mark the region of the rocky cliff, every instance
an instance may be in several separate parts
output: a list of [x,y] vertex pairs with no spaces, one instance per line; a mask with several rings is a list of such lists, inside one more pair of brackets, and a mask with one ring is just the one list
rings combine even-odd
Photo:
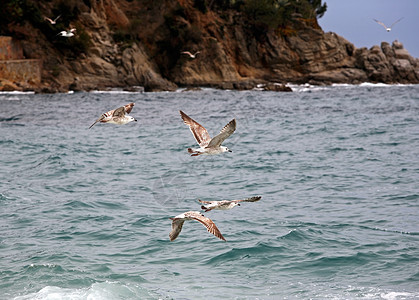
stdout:
[[[374,82],[395,83],[419,83],[419,60],[410,56],[401,43],[396,41],[392,45],[385,43],[368,49],[364,48],[358,49],[348,41],[336,34],[323,32],[315,20],[304,18],[297,14],[292,15],[294,26],[274,29],[268,28],[257,33],[239,11],[209,5],[203,9],[196,5],[198,1],[188,0],[167,0],[141,1],[113,0],[55,1],[31,2],[32,15],[20,23],[12,22],[8,24],[6,33],[20,40],[26,58],[38,58],[43,60],[42,83],[35,86],[21,85],[21,89],[33,89],[43,92],[102,89],[113,87],[132,88],[141,85],[146,91],[173,90],[180,86],[211,86],[225,88],[247,89],[261,83],[278,82],[310,83],[317,84]],[[71,27],[77,29],[75,36],[70,38],[57,36],[58,31]],[[56,25],[52,25],[44,20],[43,16],[55,16],[62,14]],[[194,59],[180,52],[184,51],[200,52]]]

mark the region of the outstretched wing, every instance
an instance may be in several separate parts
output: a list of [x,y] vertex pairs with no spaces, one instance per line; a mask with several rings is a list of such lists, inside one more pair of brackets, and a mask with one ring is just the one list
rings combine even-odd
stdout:
[[214,202],[212,201],[206,201],[198,199],[199,202],[205,204],[211,204]]
[[390,27],[392,28],[394,25],[403,19],[403,17],[393,23]]
[[260,200],[261,198],[261,196],[254,196],[256,197],[251,197],[246,199],[240,200],[233,200],[232,202],[238,203],[239,202],[255,202]]
[[185,54],[186,54],[190,56],[193,56],[191,52],[188,51],[184,51],[180,53]]
[[236,121],[237,120],[233,119],[220,131],[220,133],[216,136],[209,142],[208,147],[219,147],[225,139],[226,139],[231,135],[233,134],[236,129]]
[[169,234],[170,241],[172,241],[176,239],[180,233],[182,229],[183,225],[185,221],[184,219],[171,219],[173,220],[172,225],[172,230]]
[[182,111],[180,111],[181,116],[185,124],[188,125],[195,139],[200,147],[205,147],[209,144],[211,139],[209,134],[205,128],[197,122],[195,121],[187,115]]
[[62,16],[60,15],[54,19],[54,23],[55,22]]
[[125,112],[127,114],[129,114],[132,110],[135,104],[136,103],[130,103],[124,106]]
[[91,128],[97,123],[103,120],[107,117],[106,114],[102,114],[101,117],[96,120],[89,128],[90,129]]
[[381,25],[385,28],[387,29],[387,26],[382,22],[375,19],[373,19],[374,21]]
[[218,238],[222,240],[226,241],[226,240],[221,233],[215,224],[212,220],[206,217],[199,213],[195,213],[188,216],[198,221],[204,225],[207,228],[208,232],[209,232]]
[[116,118],[119,117],[124,117],[125,115],[125,106],[121,106],[123,107],[120,107],[114,110],[113,115],[112,113],[112,117]]

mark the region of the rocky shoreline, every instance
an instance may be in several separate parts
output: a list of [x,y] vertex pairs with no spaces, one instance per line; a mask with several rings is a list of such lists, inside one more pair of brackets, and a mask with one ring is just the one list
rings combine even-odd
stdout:
[[[205,86],[223,89],[249,90],[263,84],[265,90],[291,91],[284,83],[323,85],[338,83],[358,84],[365,82],[396,84],[419,83],[419,59],[412,57],[400,42],[386,43],[370,48],[358,48],[337,34],[323,32],[316,22],[310,25],[304,20],[298,22],[298,31],[283,36],[274,30],[270,30],[258,36],[251,34],[239,16],[234,14],[220,15],[215,11],[202,12],[194,7],[191,1],[164,1],[161,7],[119,0],[105,0],[98,2],[92,1],[87,5],[82,3],[77,6],[78,15],[70,23],[78,29],[78,35],[72,41],[55,38],[53,28],[37,28],[28,22],[15,26],[12,31],[14,38],[19,38],[25,58],[42,60],[41,83],[17,82],[4,77],[0,81],[0,90],[33,90],[40,93],[101,90],[116,87],[130,90],[137,86],[143,87],[145,91],[173,91],[180,87],[196,87]],[[141,15],[141,23],[138,27],[137,40],[117,42],[115,32],[120,28],[132,28],[133,20],[132,12],[145,10],[147,14]],[[173,45],[173,41],[180,38],[172,31],[175,25],[185,31],[188,39],[184,44]],[[89,46],[83,51],[68,50],[77,42],[81,43],[84,36]],[[40,9],[53,15],[55,1],[42,3]],[[202,52],[194,59],[180,53],[186,50]],[[173,14],[181,6],[182,14]]]

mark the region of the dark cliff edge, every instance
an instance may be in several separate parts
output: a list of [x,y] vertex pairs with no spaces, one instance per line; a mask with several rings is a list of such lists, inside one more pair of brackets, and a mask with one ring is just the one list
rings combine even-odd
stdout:
[[[32,80],[12,80],[3,74],[0,78],[0,90],[34,90],[38,92],[53,92],[101,90],[116,87],[134,90],[138,87],[143,87],[145,91],[171,91],[181,87],[207,86],[226,89],[251,89],[258,85],[265,86],[267,90],[290,91],[283,83],[307,83],[325,85],[336,83],[358,84],[363,82],[398,83],[419,83],[419,59],[412,57],[399,41],[370,48],[358,48],[337,34],[323,32],[315,18],[308,18],[300,11],[287,15],[285,21],[270,26],[249,21],[249,6],[244,6],[245,1],[166,0],[142,1],[111,0],[91,1],[35,1],[25,0],[25,6],[18,17],[12,16],[15,11],[10,7],[2,13],[11,15],[3,16],[2,35],[9,35],[19,42],[25,59],[40,59],[42,68],[40,82]],[[56,33],[69,28],[76,28],[76,35],[70,38],[60,37]],[[44,20],[44,16],[52,17],[62,15],[54,26]],[[296,2],[283,0],[280,12],[285,14],[287,5]],[[183,51],[200,52],[194,59],[182,53]],[[241,10],[247,9],[247,18]]]

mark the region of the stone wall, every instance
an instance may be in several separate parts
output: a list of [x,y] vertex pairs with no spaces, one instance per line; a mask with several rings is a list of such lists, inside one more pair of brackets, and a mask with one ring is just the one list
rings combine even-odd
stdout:
[[39,59],[24,59],[23,51],[19,42],[11,38],[13,37],[0,36],[0,91],[14,89],[23,90],[30,89],[40,84],[41,82],[42,61]]
[[41,80],[41,74],[42,64],[41,60],[37,59],[25,59],[21,60],[0,60],[0,79],[5,79],[12,82],[17,83],[33,85],[36,84],[40,84]]
[[23,52],[22,48],[19,42],[12,39],[12,37],[8,36],[0,36],[0,60],[13,60],[24,59]]

